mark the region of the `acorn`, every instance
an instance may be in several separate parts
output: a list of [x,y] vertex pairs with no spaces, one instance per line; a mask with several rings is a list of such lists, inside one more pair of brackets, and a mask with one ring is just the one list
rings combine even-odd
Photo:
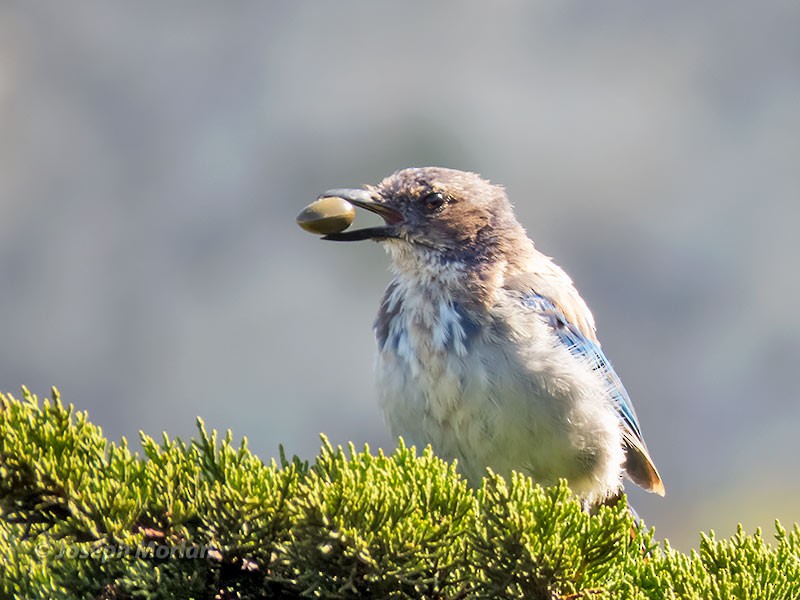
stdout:
[[354,206],[342,198],[331,196],[318,199],[305,207],[298,215],[296,219],[297,224],[305,230],[318,235],[324,235],[342,232],[352,224],[355,216]]

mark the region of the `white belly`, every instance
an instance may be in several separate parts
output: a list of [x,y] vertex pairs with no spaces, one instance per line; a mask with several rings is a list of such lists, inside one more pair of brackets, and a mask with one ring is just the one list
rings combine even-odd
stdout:
[[447,460],[457,459],[461,471],[475,487],[489,468],[507,477],[515,469],[548,486],[565,477],[575,493],[592,501],[619,491],[624,457],[619,423],[605,396],[603,384],[591,370],[576,362],[566,349],[553,345],[545,325],[525,329],[540,333],[511,345],[499,341],[489,329],[479,334],[467,346],[455,344],[453,334],[442,333],[440,322],[431,327],[421,319],[405,319],[394,324],[413,323],[407,328],[395,328],[393,341],[378,355],[377,374],[380,403],[392,432],[420,448],[430,444],[437,455]]

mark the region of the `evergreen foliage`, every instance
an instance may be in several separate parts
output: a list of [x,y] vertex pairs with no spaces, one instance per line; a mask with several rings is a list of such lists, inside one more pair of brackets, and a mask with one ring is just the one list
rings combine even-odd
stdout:
[[22,400],[0,394],[0,597],[19,598],[342,598],[531,598],[575,600],[582,598],[727,598],[800,599],[800,529],[785,530],[777,523],[774,541],[740,531],[728,541],[702,535],[699,551],[687,555],[654,541],[652,532],[635,523],[623,503],[587,515],[564,484],[545,490],[519,474],[507,480],[489,473],[481,488],[473,491],[452,467],[427,450],[418,455],[402,443],[392,455],[334,448],[325,441],[314,464],[284,457],[265,465],[247,449],[246,441],[234,445],[230,432],[222,439],[198,422],[199,436],[190,442],[142,437],[143,457],[130,451],[126,441],[112,443],[81,413],[63,405],[56,391],[43,403],[25,389]]

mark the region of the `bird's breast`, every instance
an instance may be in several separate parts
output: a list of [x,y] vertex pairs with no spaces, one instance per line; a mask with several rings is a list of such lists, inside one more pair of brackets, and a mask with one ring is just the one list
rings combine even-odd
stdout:
[[396,284],[391,284],[384,298],[375,325],[376,335],[380,351],[392,351],[407,360],[412,368],[454,354],[458,356],[466,355],[480,328],[477,318],[470,315],[461,302],[446,293],[423,290],[408,291]]
[[484,327],[480,315],[472,314],[457,295],[440,286],[414,284],[397,278],[386,291],[375,325],[375,331],[379,349],[378,366],[378,382],[384,401],[384,409],[390,404],[399,413],[396,418],[403,421],[416,418],[421,410],[426,411],[429,419],[446,420],[457,410],[465,389],[484,377],[480,357],[472,352],[480,340]]
[[609,489],[616,485],[621,449],[611,465],[605,448],[619,447],[619,428],[615,418],[602,401],[604,391],[592,373],[572,358],[567,349],[557,346],[546,325],[530,313],[504,312],[502,303],[481,313],[467,308],[466,301],[444,290],[410,288],[395,280],[386,291],[375,326],[379,348],[377,371],[379,398],[387,421],[393,433],[420,447],[430,444],[439,455],[448,459],[457,458],[464,474],[476,484],[489,466],[506,475],[513,469],[526,472],[542,483],[554,483],[560,477],[568,478],[574,490],[592,486],[598,469],[610,474]]
[[[498,444],[522,447],[529,443],[529,419],[519,411],[529,409],[533,380],[522,381],[510,366],[516,354],[515,349],[497,342],[497,324],[489,311],[480,312],[468,308],[470,300],[444,290],[419,286],[411,289],[396,279],[386,292],[375,327],[379,348],[377,371],[379,397],[386,420],[393,433],[420,447],[430,444],[438,455],[447,459],[458,459],[462,470],[472,481],[479,481],[486,466],[498,467]],[[509,443],[510,436],[517,440]]]

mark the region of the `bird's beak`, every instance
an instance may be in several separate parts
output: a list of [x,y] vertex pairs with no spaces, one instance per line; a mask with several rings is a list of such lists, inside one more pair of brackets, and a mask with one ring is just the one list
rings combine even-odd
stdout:
[[320,194],[319,199],[331,197],[341,198],[354,205],[377,214],[383,218],[386,224],[385,226],[370,227],[325,235],[322,239],[334,241],[358,241],[368,239],[384,239],[397,237],[396,226],[403,222],[404,218],[401,212],[381,201],[377,201],[371,192],[363,189],[333,189]]

